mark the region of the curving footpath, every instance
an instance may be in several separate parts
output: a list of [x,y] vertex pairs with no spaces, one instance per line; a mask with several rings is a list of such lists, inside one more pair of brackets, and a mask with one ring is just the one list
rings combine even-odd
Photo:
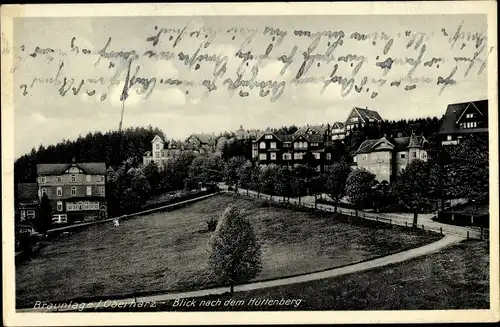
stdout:
[[[398,263],[432,253],[464,240],[463,237],[456,235],[447,235],[437,241],[418,248],[412,249],[383,257],[371,260],[323,271],[296,276],[265,281],[249,283],[235,286],[234,291],[239,292],[300,283],[317,280],[335,277],[357,272],[361,272],[367,270],[392,264]],[[220,295],[229,291],[229,287],[218,287],[196,291],[176,293],[169,293],[157,295],[132,298],[118,299],[116,301],[124,304],[128,303],[162,301],[173,300],[183,298],[188,298],[201,297],[211,295]],[[30,309],[18,309],[17,312],[46,312],[52,310],[28,308]],[[96,308],[101,302],[90,302],[85,304],[87,308]],[[75,309],[67,308],[69,309],[57,311],[76,311]]]

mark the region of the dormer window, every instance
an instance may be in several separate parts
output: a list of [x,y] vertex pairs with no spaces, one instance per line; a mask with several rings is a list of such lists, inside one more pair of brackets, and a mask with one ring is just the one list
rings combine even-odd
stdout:
[[265,139],[273,139],[273,136],[270,134],[266,135],[265,134]]
[[467,115],[466,113],[466,118],[474,118],[475,114],[473,113],[468,113]]
[[353,117],[349,120],[351,120],[351,122],[358,122],[359,120],[359,118],[357,117]]

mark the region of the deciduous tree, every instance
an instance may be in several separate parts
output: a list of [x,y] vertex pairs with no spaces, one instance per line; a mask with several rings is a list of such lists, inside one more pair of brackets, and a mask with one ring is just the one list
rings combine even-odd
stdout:
[[414,214],[413,225],[416,226],[418,218],[418,213],[424,209],[431,208],[433,203],[430,193],[431,186],[430,181],[430,171],[428,163],[427,163],[418,159],[410,162],[402,172],[396,181],[393,188],[395,195],[399,201],[400,204],[411,210]]
[[348,177],[351,171],[350,166],[345,162],[339,162],[327,167],[326,172],[327,175],[325,189],[326,187],[326,192],[332,199],[334,203],[334,209],[336,213],[337,211],[338,204],[342,198],[345,194],[346,190],[346,185]]
[[374,184],[375,179],[375,175],[362,168],[360,170],[359,168],[351,171],[347,179],[346,184],[346,194],[349,199],[350,203],[355,206],[355,213],[358,217],[358,210],[370,200],[372,195],[372,187]]
[[231,204],[224,212],[219,220],[215,231],[209,241],[209,248],[208,265],[212,278],[221,283],[230,285],[230,292],[234,293],[234,284],[254,278],[262,269],[260,244],[257,241],[249,220],[241,214],[239,210]]

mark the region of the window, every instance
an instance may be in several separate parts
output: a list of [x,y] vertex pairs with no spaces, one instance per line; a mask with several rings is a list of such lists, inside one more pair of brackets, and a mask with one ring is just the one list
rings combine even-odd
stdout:
[[316,168],[317,173],[318,172],[321,172],[321,167],[319,164]]
[[254,158],[258,156],[258,151],[257,150],[253,150],[253,156]]
[[71,182],[74,182],[72,183],[76,182],[76,175],[71,175]]
[[89,183],[91,182],[91,175],[86,175],[86,182]]
[[71,195],[74,196],[76,195],[76,187],[71,187]]
[[259,160],[267,160],[267,155],[265,153],[261,153],[260,155],[259,153]]
[[41,176],[40,179],[40,183],[46,183],[46,176]]
[[265,139],[273,139],[273,136],[270,134],[266,135],[265,134]]
[[415,152],[412,153],[412,158],[416,158],[417,157],[417,153]]
[[276,142],[271,142],[270,145],[271,150],[272,149],[276,149],[277,145],[276,147]]
[[290,143],[289,142],[285,142],[283,145],[283,147],[290,147]]
[[294,153],[294,159],[297,160],[301,160],[303,157],[303,153]]
[[474,113],[468,113],[467,115],[466,113],[466,118],[474,118]]
[[452,136],[451,135],[447,135],[447,139],[448,141],[452,140]]
[[357,160],[357,156],[354,156],[353,158],[353,162],[355,162],[356,164]]
[[62,183],[62,176],[57,176],[57,181],[58,183]]
[[332,158],[332,154],[331,153],[327,153],[326,155],[326,159],[329,160],[333,159]]
[[63,206],[62,201],[58,201],[57,204],[57,211],[61,211],[63,210]]
[[424,160],[426,158],[426,154],[424,151],[421,155],[421,156]]
[[159,150],[160,148],[160,144],[157,143],[156,145],[156,149]]
[[311,143],[311,146],[319,146],[319,143]]
[[401,153],[400,156],[401,159],[405,159],[406,158],[406,154],[405,153]]
[[47,194],[47,189],[46,188],[42,188],[41,191],[42,196],[46,194]]
[[292,158],[291,153],[283,153],[283,160],[291,160]]
[[61,197],[62,195],[62,187],[57,187],[56,193],[57,191],[57,196]]
[[77,205],[77,210],[82,210],[83,208],[83,203],[82,202],[78,202]]
[[320,159],[320,153],[313,153],[313,154],[315,158],[316,159]]
[[352,117],[351,120],[351,122],[358,122],[359,118],[358,120],[358,117]]
[[164,157],[164,152],[161,152],[161,157]]
[[155,158],[159,158],[159,152],[155,152]]
[[266,147],[266,143],[264,142],[260,142],[259,147],[261,149],[265,149]]
[[33,210],[28,210],[27,212],[27,216],[30,220],[31,219],[35,218],[35,211]]
[[25,210],[21,210],[20,214],[21,212],[21,220],[24,220],[26,216],[26,211]]
[[88,210],[90,209],[90,205],[88,201],[86,201],[85,203],[84,201],[83,208],[84,210]]
[[100,189],[100,193],[101,195],[105,195],[105,187],[101,186]]
[[99,182],[103,182],[104,180],[104,175],[99,175]]
[[276,160],[276,153],[272,152],[274,153],[271,153],[271,160]]
[[92,187],[91,186],[87,186],[86,191],[86,195],[92,195]]
[[367,160],[368,159],[368,155],[367,154],[363,154],[362,157],[363,160]]

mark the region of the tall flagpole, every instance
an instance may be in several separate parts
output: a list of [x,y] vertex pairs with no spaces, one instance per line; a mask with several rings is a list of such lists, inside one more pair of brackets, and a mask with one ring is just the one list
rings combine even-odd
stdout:
[[121,132],[123,120],[124,110],[125,99],[122,99],[122,105],[121,116],[119,124],[119,130],[117,131]]

